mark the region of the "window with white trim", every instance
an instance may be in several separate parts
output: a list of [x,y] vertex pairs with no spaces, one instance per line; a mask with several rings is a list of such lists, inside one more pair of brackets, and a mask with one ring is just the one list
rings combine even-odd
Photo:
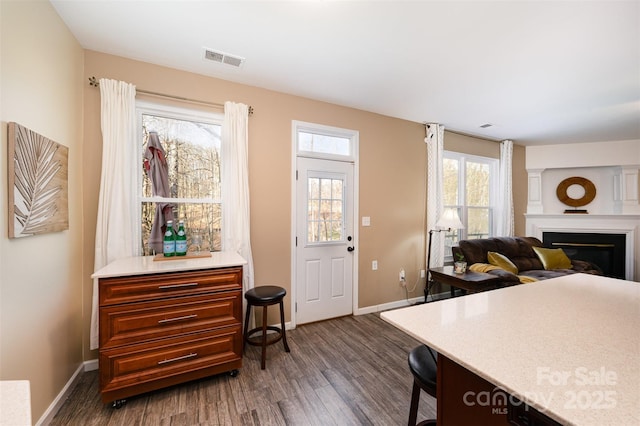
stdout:
[[[176,230],[179,220],[184,220],[190,250],[196,249],[192,243],[193,235],[200,234],[202,241],[200,248],[204,251],[221,251],[221,214],[222,210],[221,187],[221,132],[223,116],[217,113],[171,107],[159,104],[153,104],[140,101],[137,105],[138,125],[141,144],[139,167],[140,221],[141,225],[140,240],[144,255],[154,254],[155,250],[148,244],[154,219],[158,215],[157,206],[169,208]],[[162,195],[153,195],[153,181],[144,164],[151,132],[156,132],[165,154],[168,178]]]
[[499,160],[493,158],[483,157],[449,151],[445,151],[443,157],[443,203],[445,209],[449,208],[456,209],[465,229],[448,231],[445,240],[445,260],[452,261],[451,246],[457,245],[458,241],[465,239],[474,239],[487,238],[494,235],[495,211],[495,201],[497,193],[498,171]]
[[355,149],[357,137],[357,132],[349,130],[316,124],[294,121],[294,136],[296,143],[296,155],[306,157],[328,159],[353,162],[355,158]]

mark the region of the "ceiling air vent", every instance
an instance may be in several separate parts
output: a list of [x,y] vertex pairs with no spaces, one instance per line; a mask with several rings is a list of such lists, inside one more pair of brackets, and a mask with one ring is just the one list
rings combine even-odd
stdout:
[[492,127],[493,125],[489,123],[484,124],[480,125],[480,128],[484,128],[482,129]]
[[243,63],[245,59],[241,57],[228,54],[220,51],[216,51],[211,49],[205,48],[204,58],[212,61],[229,65],[236,67],[240,67]]

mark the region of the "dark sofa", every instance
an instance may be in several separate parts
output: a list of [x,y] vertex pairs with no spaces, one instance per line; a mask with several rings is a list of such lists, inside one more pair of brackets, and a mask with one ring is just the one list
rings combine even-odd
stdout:
[[602,271],[595,265],[589,262],[571,259],[571,269],[561,269],[545,270],[543,264],[536,254],[532,247],[543,247],[542,241],[534,237],[497,237],[493,238],[465,240],[460,241],[458,247],[452,247],[454,260],[459,252],[463,256],[469,267],[474,264],[489,264],[487,252],[496,252],[505,256],[519,269],[517,274],[501,269],[487,271],[487,273],[500,276],[503,286],[515,285],[521,282],[519,275],[541,280],[577,273],[583,273],[601,275]]

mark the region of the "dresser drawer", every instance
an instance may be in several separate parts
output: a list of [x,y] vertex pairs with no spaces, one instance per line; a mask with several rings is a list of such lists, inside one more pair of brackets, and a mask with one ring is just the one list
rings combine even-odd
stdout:
[[238,368],[241,366],[242,337],[241,325],[201,333],[144,344],[132,345],[99,351],[100,381],[104,400],[111,400],[113,395],[119,395],[118,398],[126,397],[129,392],[125,388],[136,386],[135,390],[131,389],[131,394],[144,392],[188,380]]
[[132,343],[140,343],[154,339],[162,339],[195,332],[233,325],[242,324],[242,305],[241,290],[203,295],[129,304],[108,306],[100,309],[100,348],[107,348]]
[[242,290],[242,267],[229,268],[173,273],[102,278],[99,281],[99,302],[101,307],[109,305],[153,300],[181,296],[188,296],[219,291]]

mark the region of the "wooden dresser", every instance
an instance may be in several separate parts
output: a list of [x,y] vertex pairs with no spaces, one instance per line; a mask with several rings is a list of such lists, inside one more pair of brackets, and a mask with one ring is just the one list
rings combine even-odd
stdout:
[[127,397],[196,379],[225,372],[235,375],[242,364],[242,265],[247,262],[235,253],[213,253],[211,258],[162,261],[153,261],[153,257],[137,257],[120,259],[93,274],[99,281],[99,354],[100,386],[103,402],[113,402],[115,407],[120,407]]

